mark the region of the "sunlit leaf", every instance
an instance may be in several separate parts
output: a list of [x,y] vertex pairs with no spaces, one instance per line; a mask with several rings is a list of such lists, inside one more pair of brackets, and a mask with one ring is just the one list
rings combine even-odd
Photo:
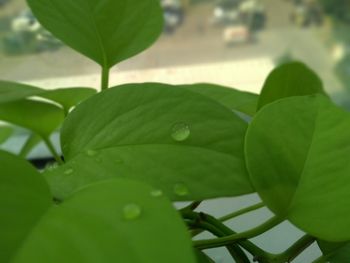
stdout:
[[287,218],[298,227],[314,236],[329,241],[344,241],[350,239],[350,191],[350,166],[347,158],[350,154],[350,138],[348,134],[350,127],[350,114],[335,106],[329,99],[322,95],[313,96],[296,97],[280,100],[265,107],[255,117],[248,130],[246,138],[246,160],[252,183],[267,206],[276,214]]
[[19,83],[6,81],[0,81],[0,103],[5,103],[24,99],[28,97],[34,96],[41,93],[43,90],[39,88]]
[[107,68],[112,66],[118,62],[137,54],[151,45],[157,38],[163,30],[163,16],[159,0],[75,0],[29,0],[27,1],[33,12],[43,26],[54,34],[58,38],[71,47],[103,66]]
[[[62,132],[62,147],[67,164],[53,171],[47,172],[46,176],[56,197],[65,198],[74,190],[88,183],[115,177],[126,177],[144,181],[163,191],[173,200],[198,200],[223,196],[234,196],[252,192],[246,169],[243,151],[244,137],[247,124],[225,107],[208,98],[181,88],[160,84],[131,84],[110,89],[91,98],[79,105],[66,119]],[[72,169],[76,172],[74,176],[65,176],[66,171]]]
[[289,62],[291,63],[286,63],[274,69],[269,75],[265,82],[259,98],[258,105],[258,109],[276,100],[287,97],[308,95],[317,94],[325,94],[322,82],[315,72],[314,72],[304,64],[299,62]]

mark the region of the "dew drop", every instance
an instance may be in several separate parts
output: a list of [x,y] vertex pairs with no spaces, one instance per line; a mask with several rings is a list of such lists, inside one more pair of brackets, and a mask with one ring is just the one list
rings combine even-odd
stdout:
[[150,196],[157,197],[161,197],[163,194],[162,190],[158,189],[153,189],[155,190],[152,190],[150,194],[152,195]]
[[181,196],[185,196],[189,194],[189,190],[186,185],[182,183],[179,183],[174,186],[174,191],[176,195]]
[[70,168],[64,171],[65,176],[66,175],[69,175],[73,173],[75,171],[71,168]]
[[96,156],[98,152],[94,150],[90,149],[86,151],[86,154],[90,157]]
[[140,206],[136,204],[128,204],[124,206],[123,211],[123,216],[125,220],[134,220],[140,217],[142,212]]
[[179,142],[184,141],[189,137],[191,132],[190,129],[189,125],[185,123],[177,123],[172,127],[172,131],[171,135],[174,140]]

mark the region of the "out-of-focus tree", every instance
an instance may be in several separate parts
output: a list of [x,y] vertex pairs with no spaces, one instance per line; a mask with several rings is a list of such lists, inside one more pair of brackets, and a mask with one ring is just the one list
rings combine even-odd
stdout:
[[334,18],[343,22],[350,23],[350,1],[348,0],[319,0],[320,4],[322,5],[325,12],[330,15]]

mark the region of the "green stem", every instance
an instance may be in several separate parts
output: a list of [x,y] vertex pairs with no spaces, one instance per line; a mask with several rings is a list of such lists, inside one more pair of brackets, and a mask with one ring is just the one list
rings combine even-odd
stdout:
[[55,159],[60,165],[64,164],[63,161],[56,151],[52,143],[49,138],[45,137],[42,137],[42,138],[44,142]]
[[210,239],[204,240],[194,241],[194,246],[197,248],[202,249],[213,248],[217,247],[224,246],[236,243],[241,240],[248,239],[259,235],[269,230],[284,221],[282,218],[275,216],[259,226],[244,232],[230,235],[225,237],[214,239]]
[[108,89],[109,85],[109,74],[110,70],[108,66],[104,66],[102,67],[101,80],[101,91],[106,90],[104,89]]
[[242,209],[226,215],[218,219],[222,222],[229,220],[242,215],[249,212],[259,209],[265,206],[263,202],[256,204]]
[[179,210],[181,211],[185,211],[187,210],[192,211],[196,209],[200,205],[202,201],[195,201],[191,203],[187,206]]
[[273,256],[273,262],[290,262],[296,258],[299,255],[316,240],[315,238],[309,235],[305,235],[297,241],[283,253]]

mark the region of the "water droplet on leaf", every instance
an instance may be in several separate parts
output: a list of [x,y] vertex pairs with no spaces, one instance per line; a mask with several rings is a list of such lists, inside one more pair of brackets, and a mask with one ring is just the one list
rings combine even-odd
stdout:
[[158,189],[155,189],[151,191],[151,196],[155,197],[159,197],[163,195],[163,194],[162,190]]
[[89,149],[89,150],[86,151],[86,154],[91,157],[96,156],[98,152],[94,150]]
[[185,196],[189,194],[189,190],[186,185],[182,183],[179,183],[174,186],[174,191],[176,195],[181,196]]
[[64,171],[65,176],[66,175],[69,175],[73,173],[75,171],[71,168],[70,168]]
[[171,135],[174,140],[179,142],[184,141],[189,137],[191,132],[190,129],[189,125],[185,123],[178,123],[174,125],[172,129],[172,133]]
[[141,207],[139,205],[135,204],[128,204],[124,206],[123,211],[123,216],[125,220],[134,220],[140,217],[141,215]]

